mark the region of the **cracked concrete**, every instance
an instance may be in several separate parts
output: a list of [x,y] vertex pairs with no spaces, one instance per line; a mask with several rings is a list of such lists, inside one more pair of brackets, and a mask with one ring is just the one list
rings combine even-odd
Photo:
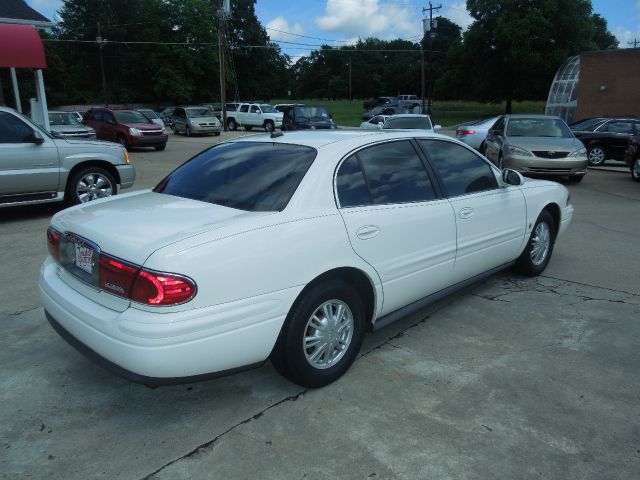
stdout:
[[[0,292],[0,321],[5,329],[0,340],[0,478],[131,479],[232,478],[323,479],[327,478],[566,479],[636,478],[640,467],[640,321],[640,256],[634,254],[640,224],[635,221],[640,190],[622,174],[591,172],[580,185],[570,185],[576,216],[569,232],[556,246],[554,257],[543,277],[523,278],[504,272],[368,336],[356,363],[343,379],[321,390],[305,390],[282,379],[268,363],[260,369],[208,382],[154,389],[128,383],[104,372],[65,344],[46,324],[35,288],[38,267],[46,252],[44,232],[54,206],[0,212],[0,274],[13,282]],[[141,186],[149,186],[173,167],[177,150],[170,150],[131,154],[141,169]],[[185,152],[202,147],[186,139],[173,146]]]

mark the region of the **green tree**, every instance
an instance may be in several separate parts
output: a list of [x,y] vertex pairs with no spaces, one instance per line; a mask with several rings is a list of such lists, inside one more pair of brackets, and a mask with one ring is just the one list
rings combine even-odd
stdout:
[[470,82],[468,95],[477,99],[495,101],[506,100],[507,112],[511,111],[511,100],[537,99],[544,98],[557,69],[567,57],[583,51],[594,50],[603,44],[611,45],[604,19],[593,15],[591,0],[474,0],[467,0],[467,7],[474,21],[464,36],[465,55],[464,62]]

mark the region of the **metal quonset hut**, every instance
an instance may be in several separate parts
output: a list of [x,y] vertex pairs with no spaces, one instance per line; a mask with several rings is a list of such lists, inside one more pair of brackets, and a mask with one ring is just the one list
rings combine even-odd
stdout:
[[550,88],[545,114],[561,116],[568,123],[592,117],[617,116],[640,116],[640,48],[630,48],[589,52],[568,58],[559,69]]
[[16,109],[22,113],[22,106],[16,72],[16,68],[27,68],[35,70],[34,74],[36,86],[37,99],[31,99],[31,115],[34,120],[49,130],[48,112],[42,73],[42,69],[46,68],[46,60],[43,45],[36,27],[42,28],[53,26],[52,22],[31,8],[22,0],[0,0],[0,68],[9,68],[10,70]]

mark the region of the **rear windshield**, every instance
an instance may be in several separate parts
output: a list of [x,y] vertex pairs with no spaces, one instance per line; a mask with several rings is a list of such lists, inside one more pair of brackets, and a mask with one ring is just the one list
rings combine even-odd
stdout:
[[432,126],[429,117],[418,116],[420,117],[409,117],[389,118],[383,127],[385,129],[422,129],[431,130]]
[[316,157],[317,151],[310,147],[296,145],[261,142],[238,142],[217,145],[201,153],[179,167],[155,187],[156,192],[202,201],[247,211],[280,211],[285,208],[299,184]]
[[144,115],[137,111],[116,111],[115,115],[118,122],[123,124],[138,123],[149,123],[149,121]]

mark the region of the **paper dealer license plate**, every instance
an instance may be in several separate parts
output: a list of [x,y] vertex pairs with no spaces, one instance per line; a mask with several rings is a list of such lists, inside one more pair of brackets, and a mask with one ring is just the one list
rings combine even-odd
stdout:
[[76,266],[87,273],[92,274],[93,272],[93,249],[85,245],[76,243],[75,246],[75,262]]

